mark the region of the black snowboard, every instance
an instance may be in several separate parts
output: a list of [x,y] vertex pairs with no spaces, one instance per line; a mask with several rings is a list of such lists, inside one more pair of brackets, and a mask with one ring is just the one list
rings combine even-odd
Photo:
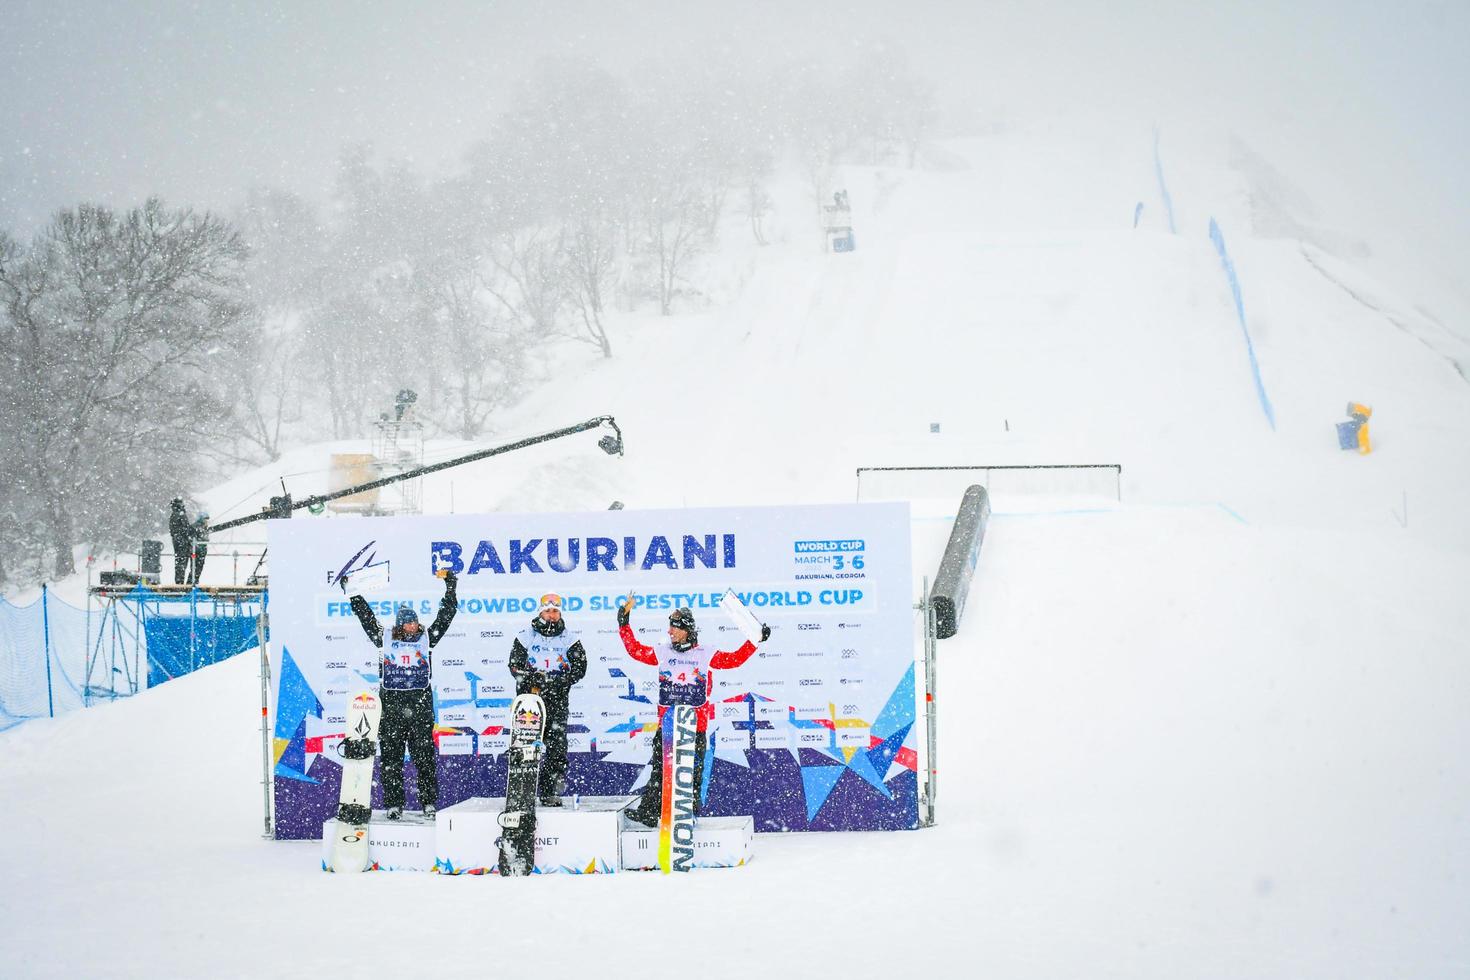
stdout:
[[511,708],[512,727],[508,752],[508,772],[505,808],[499,818],[501,836],[498,869],[501,876],[518,876],[531,874],[534,868],[537,789],[543,746],[541,742],[545,718],[545,704],[537,694],[524,694],[516,697]]

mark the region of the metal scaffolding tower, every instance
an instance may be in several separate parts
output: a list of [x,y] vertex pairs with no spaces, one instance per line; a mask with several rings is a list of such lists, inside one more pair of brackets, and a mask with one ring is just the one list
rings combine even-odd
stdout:
[[164,671],[168,679],[214,661],[201,657],[203,642],[200,621],[243,617],[255,621],[266,606],[264,585],[211,587],[189,586],[146,586],[129,584],[93,586],[88,592],[88,618],[97,627],[94,634],[89,627],[86,670],[83,688],[84,704],[134,695],[148,686],[150,659],[147,636],[149,623],[155,616],[188,621],[188,659],[169,671],[154,658],[151,666]]

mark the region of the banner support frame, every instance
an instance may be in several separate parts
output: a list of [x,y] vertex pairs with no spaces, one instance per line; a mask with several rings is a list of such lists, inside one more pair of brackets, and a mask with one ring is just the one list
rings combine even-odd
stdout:
[[937,699],[936,695],[937,677],[937,618],[931,592],[929,579],[926,575],[923,579],[923,594],[914,608],[922,612],[924,623],[923,643],[925,707],[924,713],[926,746],[924,787],[921,797],[920,827],[933,827],[936,820],[937,772]]
[[268,599],[264,599],[257,621],[257,635],[260,654],[262,776],[264,812],[264,822],[263,839],[274,839],[272,790],[273,782],[269,710],[270,670],[268,643]]

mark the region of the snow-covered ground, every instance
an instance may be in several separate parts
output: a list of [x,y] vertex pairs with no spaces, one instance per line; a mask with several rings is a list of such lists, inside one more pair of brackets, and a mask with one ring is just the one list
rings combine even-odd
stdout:
[[[634,874],[526,879],[321,875],[317,843],[263,841],[257,664],[243,656],[121,703],[25,724],[0,736],[5,831],[0,837],[0,932],[9,976],[259,976],[344,970],[478,977],[533,955],[547,977],[658,969],[657,939],[683,927],[708,943],[694,968],[703,976],[783,975],[818,970],[851,976],[1460,977],[1470,970],[1470,642],[1470,520],[1459,497],[1470,476],[1470,390],[1464,313],[1400,293],[1390,271],[1321,229],[1298,197],[1265,186],[1269,169],[1203,141],[1160,142],[1180,234],[1165,229],[1151,133],[1059,120],[934,148],[927,169],[847,169],[837,182],[851,191],[859,251],[823,255],[792,183],[770,248],[754,251],[733,230],[708,267],[730,296],[703,313],[619,321],[611,362],[575,345],[557,352],[557,379],[498,422],[505,440],[610,413],[625,430],[627,457],[613,460],[575,438],[427,479],[429,510],[537,510],[853,500],[858,465],[1120,463],[1123,501],[1082,506],[1001,491],[961,634],[940,644],[939,826],[904,834],[760,836],[751,866],[676,879]],[[325,488],[328,447],[323,444],[204,495],[217,521],[258,509],[285,474],[297,495]],[[1229,242],[1276,427],[1266,424],[1221,264],[1204,232],[1213,215]],[[1374,406],[1372,456],[1339,452],[1333,428],[1350,399]],[[916,520],[916,575],[931,572],[948,524]],[[443,459],[471,447],[444,442],[431,450]]]

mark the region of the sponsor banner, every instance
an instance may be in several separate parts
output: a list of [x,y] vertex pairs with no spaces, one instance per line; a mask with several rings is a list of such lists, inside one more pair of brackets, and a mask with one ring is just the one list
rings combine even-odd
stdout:
[[483,755],[491,755],[498,756],[503,755],[509,748],[509,733],[502,732],[497,734],[481,734],[477,740],[477,753]]
[[440,735],[436,740],[438,754],[442,756],[469,755],[473,754],[475,749],[474,736],[466,734],[459,735]]
[[768,730],[757,730],[755,734],[755,748],[759,750],[773,750],[788,749],[791,741],[791,734],[789,729],[783,728]]
[[[713,673],[712,756],[702,811],[709,815],[751,814],[757,830],[899,829],[916,825],[912,579],[907,505],[888,503],[784,507],[270,521],[272,646],[277,659],[274,727],[277,836],[317,837],[321,816],[335,807],[340,770],[327,749],[344,731],[346,697],[377,683],[378,655],[350,607],[350,596],[361,593],[386,631],[400,605],[410,605],[426,627],[438,617],[445,585],[435,572],[452,568],[459,579],[454,619],[431,652],[441,808],[505,786],[505,717],[516,690],[508,669],[513,640],[535,617],[541,595],[561,595],[563,618],[587,652],[588,672],[570,693],[568,782],[590,795],[627,795],[647,766],[658,701],[657,671],[628,657],[617,630],[616,608],[631,590],[636,600],[632,624],[643,643],[666,642],[668,615],[687,606],[696,618],[701,645],[714,651],[738,651],[747,637],[720,603],[731,592],[772,635],[738,667]],[[413,807],[417,784],[409,762],[405,781]]]

